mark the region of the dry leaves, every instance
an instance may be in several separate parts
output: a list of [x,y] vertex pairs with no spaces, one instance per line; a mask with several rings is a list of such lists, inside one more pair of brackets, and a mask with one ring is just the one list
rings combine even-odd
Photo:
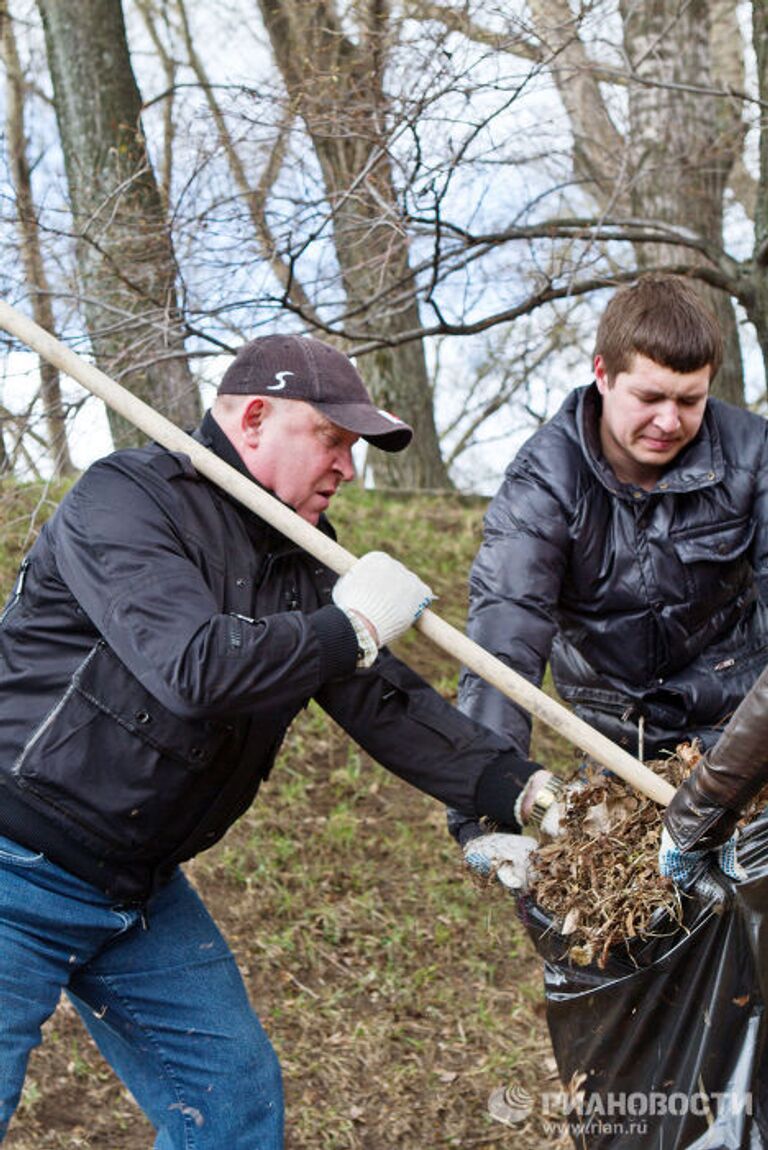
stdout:
[[[611,948],[638,937],[646,938],[675,929],[681,918],[680,895],[672,882],[659,874],[657,862],[663,811],[657,804],[633,791],[618,777],[604,773],[601,767],[589,764],[573,777],[584,785],[571,790],[562,836],[542,843],[532,858],[537,872],[530,894],[554,920],[555,929],[568,940],[567,958],[578,964],[604,966]],[[677,787],[701,756],[696,748],[682,743],[668,759],[649,762],[649,767]]]

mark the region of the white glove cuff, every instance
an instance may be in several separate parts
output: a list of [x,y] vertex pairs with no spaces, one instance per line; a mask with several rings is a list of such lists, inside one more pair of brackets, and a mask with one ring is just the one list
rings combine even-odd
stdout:
[[368,627],[359,613],[355,610],[341,608],[355,630],[358,647],[358,655],[357,662],[358,668],[367,668],[373,665],[378,655],[378,647]]

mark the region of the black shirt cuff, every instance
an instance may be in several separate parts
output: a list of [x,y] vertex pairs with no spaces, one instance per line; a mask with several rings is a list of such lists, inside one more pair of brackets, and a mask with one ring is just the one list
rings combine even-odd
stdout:
[[321,608],[307,617],[318,639],[321,650],[321,677],[323,682],[337,678],[347,677],[353,674],[358,664],[358,642],[353,626],[343,611],[334,605],[328,605]]

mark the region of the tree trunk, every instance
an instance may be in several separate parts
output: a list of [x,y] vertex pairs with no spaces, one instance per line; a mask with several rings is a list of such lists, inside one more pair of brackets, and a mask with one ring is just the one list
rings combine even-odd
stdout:
[[[741,148],[743,131],[740,118],[731,103],[700,90],[712,86],[712,68],[709,0],[645,0],[643,4],[621,0],[626,55],[636,80],[629,87],[629,132],[632,215],[683,226],[706,239],[722,245],[724,191],[736,157]],[[732,301],[723,292],[702,285],[701,292],[721,322],[727,352],[712,391],[733,403],[744,404],[742,358]],[[638,264],[641,268],[678,260],[679,250],[661,245],[637,245]],[[691,262],[705,262],[691,253]]]
[[12,469],[5,443],[5,438],[4,417],[0,413],[0,477],[10,474]]
[[[531,0],[537,33],[553,58],[550,66],[572,127],[574,177],[591,196],[603,216],[625,216],[683,226],[722,247],[723,197],[725,186],[741,148],[744,130],[736,102],[706,94],[705,89],[721,82],[740,88],[736,59],[740,44],[733,0],[620,0],[626,61],[629,123],[625,141],[617,132],[602,98],[595,66],[579,37],[579,20],[565,0]],[[701,292],[719,319],[726,345],[725,360],[712,390],[722,398],[743,405],[743,363],[731,296],[702,284]],[[639,270],[680,260],[680,248],[636,243],[635,256]],[[685,258],[694,264],[705,260],[691,250]]]
[[[37,0],[42,17],[73,216],[83,306],[93,349],[99,366],[182,427],[189,428],[198,421],[201,409],[199,394],[186,359],[175,285],[176,267],[163,201],[149,159],[140,118],[141,98],[132,69],[120,0]],[[138,443],[142,435],[121,417],[109,415],[116,447]]]
[[745,286],[744,301],[748,316],[755,327],[768,375],[768,135],[765,124],[765,110],[768,99],[768,3],[764,0],[752,0],[752,21],[753,43],[756,58],[758,87],[762,111],[762,129],[759,135],[759,161],[760,169],[755,208],[755,241],[749,283]]
[[[56,334],[51,295],[44,262],[32,192],[30,167],[27,155],[24,121],[24,82],[11,15],[4,0],[0,0],[1,49],[6,71],[6,130],[9,167],[16,200],[20,248],[26,283],[30,292],[34,320],[51,334]],[[42,399],[46,422],[48,443],[55,476],[60,477],[73,474],[75,470],[68,449],[65,418],[58,370],[41,357],[39,361]]]
[[[258,0],[290,100],[305,125],[319,161],[333,221],[335,247],[350,317],[357,334],[384,339],[421,327],[405,231],[401,222],[388,154],[386,98],[383,91],[382,72],[390,27],[386,3],[371,4],[368,11],[369,26],[362,28],[361,44],[354,44],[342,30],[335,4],[326,0],[308,4],[297,0]],[[382,484],[419,488],[444,488],[450,486],[435,427],[431,392],[422,340],[416,340],[360,358],[359,367],[380,407],[392,410],[414,426],[415,444],[401,456],[375,453],[374,474]],[[372,306],[375,300],[384,300],[382,308]]]

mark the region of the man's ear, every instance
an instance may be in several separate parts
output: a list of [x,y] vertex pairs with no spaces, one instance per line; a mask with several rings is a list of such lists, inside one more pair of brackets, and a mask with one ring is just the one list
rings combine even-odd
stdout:
[[244,441],[249,447],[255,447],[258,443],[260,437],[262,425],[269,412],[269,406],[268,401],[261,397],[254,397],[243,409],[241,416],[241,429]]
[[597,354],[594,358],[593,370],[598,389],[602,395],[610,386],[610,384],[602,355]]

